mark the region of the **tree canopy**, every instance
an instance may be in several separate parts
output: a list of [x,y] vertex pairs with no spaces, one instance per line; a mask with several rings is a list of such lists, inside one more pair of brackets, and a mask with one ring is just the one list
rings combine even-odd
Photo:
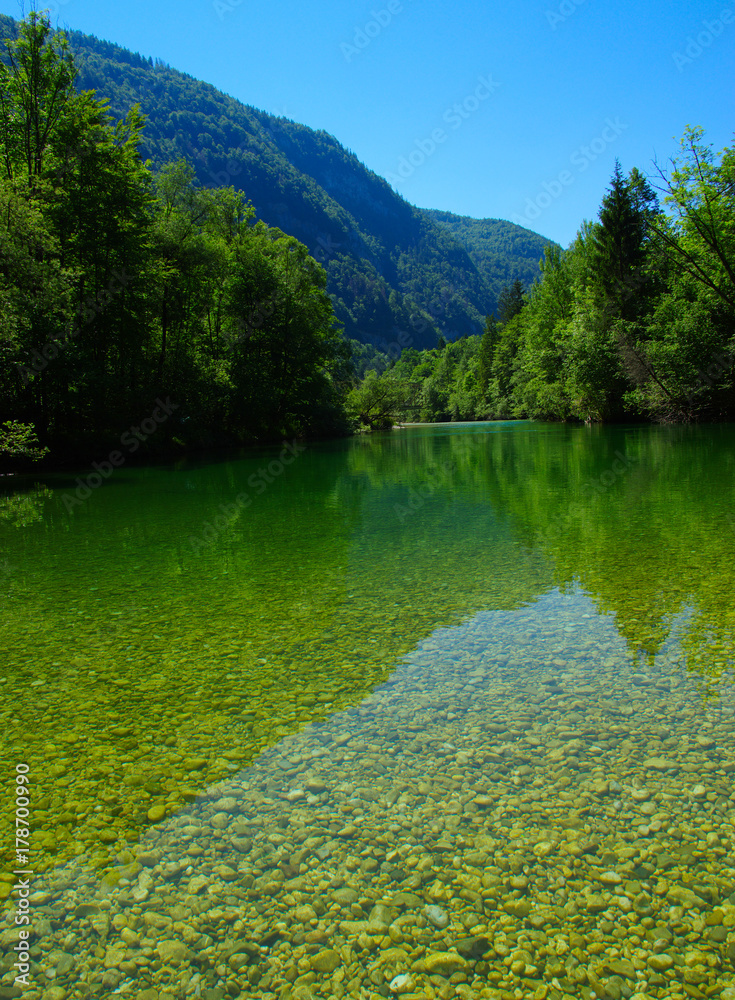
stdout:
[[3,455],[38,457],[48,448],[55,455],[98,455],[169,397],[174,403],[167,421],[140,442],[141,451],[160,452],[348,430],[343,400],[350,381],[349,350],[339,330],[326,289],[326,271],[296,239],[255,219],[254,209],[234,187],[203,188],[185,161],[170,162],[154,174],[139,154],[145,124],[137,106],[121,121],[113,120],[103,99],[74,87],[75,69],[63,34],[51,32],[48,17],[33,12],[8,46],[8,66],[0,66],[0,325],[0,424],[5,423]]

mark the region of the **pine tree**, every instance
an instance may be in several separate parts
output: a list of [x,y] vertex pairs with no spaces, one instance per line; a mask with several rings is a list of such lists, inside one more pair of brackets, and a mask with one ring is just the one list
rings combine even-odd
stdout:
[[504,287],[500,294],[498,302],[498,314],[499,322],[503,325],[507,324],[511,319],[521,311],[525,303],[522,283],[518,278],[510,285]]
[[590,263],[594,282],[603,301],[604,310],[612,322],[617,319],[634,320],[640,313],[640,305],[646,280],[644,270],[646,255],[646,223],[655,198],[643,177],[636,170],[627,181],[623,175],[617,159],[609,191],[603,199],[599,215],[599,223],[592,228],[590,246]]

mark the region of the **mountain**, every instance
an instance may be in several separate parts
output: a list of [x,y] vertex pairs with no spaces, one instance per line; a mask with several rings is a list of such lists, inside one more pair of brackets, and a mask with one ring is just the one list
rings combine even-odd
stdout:
[[497,299],[504,286],[512,284],[517,278],[527,289],[539,276],[539,262],[547,245],[551,242],[535,233],[508,221],[496,219],[478,219],[426,208],[423,214],[450,233],[466,250],[481,276]]
[[[67,33],[79,72],[78,88],[94,90],[109,101],[110,114],[119,119],[137,102],[148,119],[140,153],[156,167],[183,157],[194,165],[199,182],[206,186],[231,185],[245,192],[262,220],[301,240],[327,270],[329,295],[347,336],[382,347],[434,347],[440,334],[449,340],[481,331],[485,316],[496,310],[499,291],[518,277],[528,286],[539,274],[538,263],[549,240],[507,221],[471,219],[413,207],[331,135],[255,109],[166,64],[74,30]],[[17,21],[0,15],[0,39],[16,36]]]

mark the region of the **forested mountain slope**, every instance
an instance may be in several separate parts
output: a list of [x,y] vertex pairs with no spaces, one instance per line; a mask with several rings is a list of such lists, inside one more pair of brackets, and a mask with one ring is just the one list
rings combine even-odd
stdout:
[[[252,201],[259,218],[301,240],[328,271],[328,291],[346,335],[385,348],[392,343],[419,348],[434,346],[440,333],[448,339],[481,331],[485,315],[495,311],[501,287],[518,277],[527,285],[539,275],[538,262],[548,241],[513,224],[497,220],[472,220],[415,208],[394,192],[386,181],[368,169],[332,136],[252,108],[165,64],[79,32],[68,33],[78,70],[78,88],[93,89],[109,102],[110,111],[119,119],[138,101],[147,119],[141,150],[155,168],[184,156],[194,165],[199,182],[205,186],[234,185]],[[18,25],[9,17],[0,17],[0,37],[14,37]]]
[[549,241],[535,232],[523,228],[511,222],[499,219],[479,219],[426,208],[423,213],[452,235],[465,249],[497,301],[503,288],[519,279],[527,290],[539,276],[539,262]]

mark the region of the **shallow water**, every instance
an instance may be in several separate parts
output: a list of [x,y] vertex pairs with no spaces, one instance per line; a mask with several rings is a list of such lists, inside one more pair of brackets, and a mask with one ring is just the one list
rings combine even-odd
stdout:
[[[21,761],[31,769],[35,916],[40,927],[29,996],[91,995],[252,997],[411,996],[721,996],[735,980],[735,870],[731,868],[733,595],[733,428],[587,428],[525,424],[420,427],[309,448],[285,465],[274,450],[227,463],[118,471],[82,504],[72,504],[76,476],[52,476],[0,504],[4,583],[3,762],[6,775]],[[0,884],[13,905],[13,875]]]

